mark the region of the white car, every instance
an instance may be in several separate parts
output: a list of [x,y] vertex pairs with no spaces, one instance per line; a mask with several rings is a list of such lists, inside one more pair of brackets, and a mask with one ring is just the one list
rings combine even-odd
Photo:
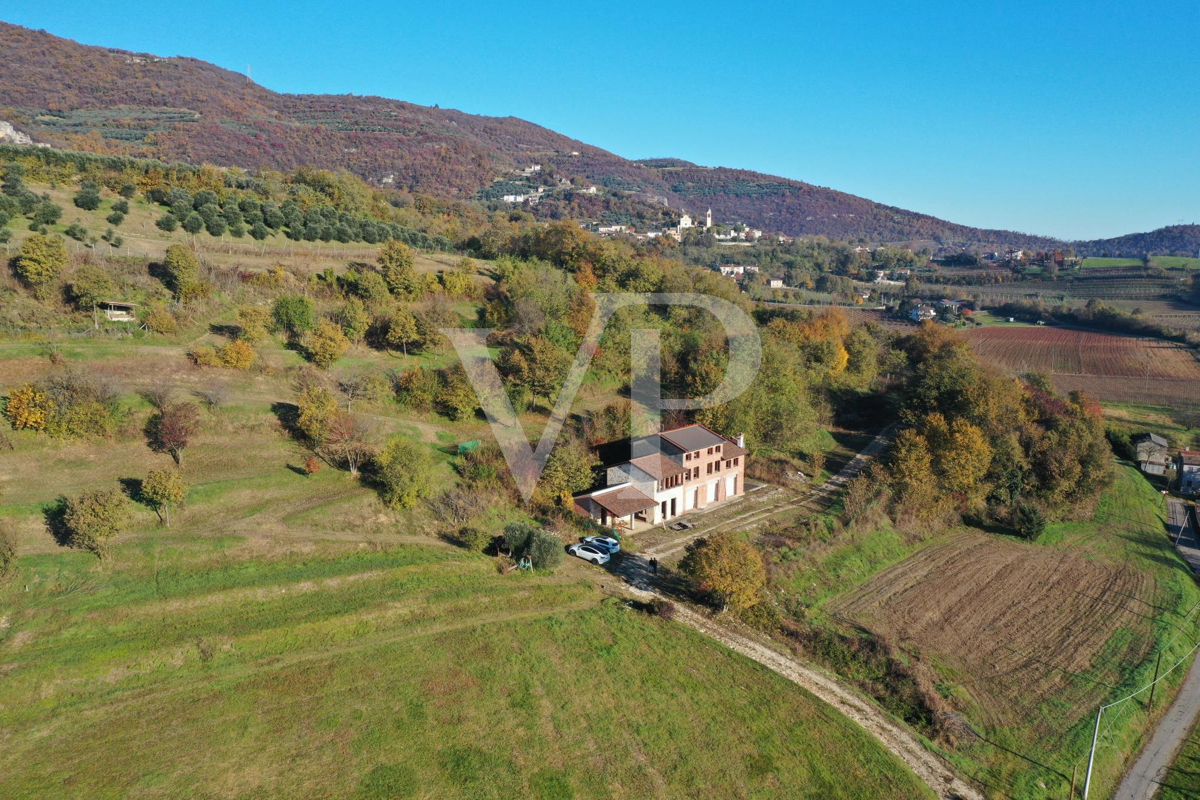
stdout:
[[569,547],[567,551],[572,555],[590,562],[596,565],[601,565],[609,562],[610,558],[609,554],[597,547],[586,544],[577,544]]
[[594,536],[590,536],[582,539],[582,543],[604,551],[612,555],[618,553],[621,549],[618,540],[610,537]]

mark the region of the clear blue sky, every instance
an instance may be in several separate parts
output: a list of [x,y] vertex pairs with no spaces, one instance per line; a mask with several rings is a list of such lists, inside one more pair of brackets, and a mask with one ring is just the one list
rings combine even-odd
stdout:
[[1200,220],[1200,4],[1194,0],[1062,2],[869,2],[691,3],[437,2],[227,2],[173,3],[6,0],[0,18],[88,43],[167,55],[191,55],[243,72],[250,63],[255,81],[277,91],[375,94],[482,114],[519,116],[630,158],[673,155],[706,165],[745,167],[816,183],[960,222],[1074,238],[1093,238]]

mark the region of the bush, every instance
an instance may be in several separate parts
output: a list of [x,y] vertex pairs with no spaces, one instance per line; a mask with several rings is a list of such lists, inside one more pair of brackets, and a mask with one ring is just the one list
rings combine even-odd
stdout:
[[14,575],[17,569],[17,554],[16,537],[13,531],[6,525],[0,528],[0,584],[4,583]]
[[482,552],[486,550],[491,543],[493,539],[491,535],[477,528],[469,527],[463,527],[459,533],[459,539],[465,548],[474,552]]
[[421,499],[428,496],[431,490],[429,478],[434,463],[426,446],[398,435],[375,457],[375,474],[380,486],[384,502],[391,507],[400,509],[411,508]]
[[304,462],[304,470],[307,475],[313,475],[318,473],[321,468],[321,461],[315,456],[311,456]]
[[65,502],[63,520],[71,546],[90,550],[102,558],[106,554],[107,541],[119,534],[126,521],[128,512],[127,504],[124,496],[116,490],[91,490]]
[[271,323],[271,314],[267,309],[250,306],[242,306],[237,309],[236,316],[239,332],[239,337],[250,342],[258,341],[267,335],[268,328]]
[[5,408],[5,415],[14,429],[19,430],[26,429],[36,431],[44,431],[56,413],[56,406],[49,394],[33,383],[27,383],[10,391],[6,399]]
[[167,213],[156,221],[156,226],[160,229],[166,232],[173,232],[178,228],[179,224],[178,220],[172,213]]
[[677,614],[677,608],[675,604],[669,601],[661,600],[656,600],[654,606],[654,613],[659,617],[665,620],[673,620]]
[[312,329],[315,323],[315,309],[312,302],[308,298],[296,296],[285,296],[277,299],[272,306],[272,316],[278,329],[293,337]]
[[161,334],[168,334],[175,333],[178,327],[178,323],[175,317],[165,309],[161,307],[156,307],[150,309],[143,317],[142,321],[151,332]]
[[503,535],[505,549],[515,558],[519,558],[524,552],[535,531],[533,527],[525,523],[516,522],[506,525]]
[[246,340],[238,339],[223,346],[218,349],[218,355],[221,365],[228,368],[243,370],[251,369],[257,359],[257,354],[252,344]]
[[527,555],[536,569],[551,570],[557,567],[562,562],[564,555],[564,548],[560,539],[549,531],[539,530],[534,532],[527,546],[525,555]]
[[195,294],[195,288],[200,282],[199,272],[200,266],[199,261],[195,253],[188,246],[176,244],[167,248],[163,264],[167,277],[168,286],[177,297],[181,299]]
[[1025,502],[1018,505],[1013,512],[1013,527],[1019,535],[1029,540],[1035,540],[1045,531],[1046,520],[1042,510],[1032,503]]
[[125,215],[118,211],[114,211],[106,217],[106,221],[111,225],[115,226],[119,226],[125,221]]
[[101,200],[99,192],[99,187],[94,181],[83,181],[80,190],[74,197],[74,204],[81,209],[90,211],[98,208]]

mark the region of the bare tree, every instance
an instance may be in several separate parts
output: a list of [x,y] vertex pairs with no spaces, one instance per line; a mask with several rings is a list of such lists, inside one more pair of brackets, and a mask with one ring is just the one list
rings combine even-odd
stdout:
[[371,425],[362,419],[340,411],[330,422],[321,445],[330,460],[346,465],[352,475],[357,476],[360,468],[374,453],[374,448],[371,443],[374,431]]

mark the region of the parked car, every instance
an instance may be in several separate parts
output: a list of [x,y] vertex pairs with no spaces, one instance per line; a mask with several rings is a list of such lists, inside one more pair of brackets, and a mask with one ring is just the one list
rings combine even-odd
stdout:
[[617,554],[621,550],[619,541],[611,537],[593,536],[582,538],[582,543],[603,550],[611,555]]
[[597,565],[601,565],[607,563],[610,559],[610,555],[606,552],[594,546],[586,544],[577,544],[568,547],[568,553],[572,555]]

